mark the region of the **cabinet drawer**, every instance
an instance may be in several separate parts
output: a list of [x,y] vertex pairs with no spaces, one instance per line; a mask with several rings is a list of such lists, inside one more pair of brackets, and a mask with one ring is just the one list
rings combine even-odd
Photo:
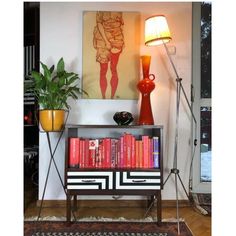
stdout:
[[112,189],[113,187],[113,172],[103,171],[91,171],[78,171],[80,172],[74,171],[71,171],[67,172],[67,189],[73,190],[80,189],[95,189],[99,190],[106,189]]
[[161,175],[159,171],[151,172],[147,171],[137,172],[133,171],[128,171],[126,172],[116,172],[116,183],[115,188],[118,189],[135,189],[139,190],[146,189],[155,189],[160,190],[161,188]]

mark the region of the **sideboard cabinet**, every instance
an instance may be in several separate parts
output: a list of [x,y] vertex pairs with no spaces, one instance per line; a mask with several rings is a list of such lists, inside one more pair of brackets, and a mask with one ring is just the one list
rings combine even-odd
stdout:
[[[67,124],[65,131],[65,138],[66,142],[65,151],[65,187],[67,195],[67,222],[71,221],[72,200],[74,197],[74,204],[76,204],[77,196],[82,195],[130,195],[147,196],[148,200],[152,200],[157,199],[157,222],[160,223],[162,218],[161,211],[161,191],[163,187],[163,127],[158,125],[152,126],[147,125],[143,126],[136,126],[90,125],[73,125]],[[89,163],[83,164],[80,156],[79,163],[72,165],[71,159],[72,151],[71,140],[75,138],[82,140],[92,140],[102,145],[98,149],[87,155],[94,155],[95,160],[93,164]],[[117,140],[113,151],[112,144],[108,143],[109,147],[105,155],[111,161],[107,164],[97,163],[96,157],[99,159],[104,148],[102,142],[107,139],[110,140]],[[147,150],[143,143],[146,136],[150,139]],[[123,162],[129,162],[124,158],[131,158],[128,153],[136,153],[131,155],[136,161],[129,160],[130,163],[120,163]],[[133,141],[129,143],[124,137],[130,135],[133,137]],[[154,149],[152,143],[154,137],[158,140]],[[152,158],[153,152],[156,154],[155,164]],[[75,155],[85,155],[80,152]],[[77,146],[81,149],[83,146]],[[147,161],[147,157],[151,159]]]

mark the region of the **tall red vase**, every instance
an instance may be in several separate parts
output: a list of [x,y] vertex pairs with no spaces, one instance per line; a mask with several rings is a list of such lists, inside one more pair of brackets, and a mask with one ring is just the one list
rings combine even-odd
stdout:
[[153,125],[154,123],[150,99],[150,95],[152,91],[153,91],[155,87],[155,83],[152,81],[156,78],[155,77],[153,74],[149,74],[150,64],[151,60],[151,56],[141,56],[142,65],[143,75],[143,79],[138,82],[137,86],[142,95],[141,100],[141,104],[139,118],[139,122],[138,120],[139,125]]

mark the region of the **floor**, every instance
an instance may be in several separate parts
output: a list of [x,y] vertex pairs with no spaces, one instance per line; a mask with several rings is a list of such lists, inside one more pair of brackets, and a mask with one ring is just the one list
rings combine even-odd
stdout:
[[[79,216],[77,210],[76,214],[77,218],[90,217],[90,216],[99,217],[103,217],[114,218],[123,217],[129,219],[139,219],[144,217],[146,210],[146,206],[142,203],[132,204],[128,203],[131,201],[120,201],[123,203],[115,204],[114,206],[114,200],[112,201],[98,201],[92,201],[88,206],[88,201],[80,201],[78,205],[79,207]],[[193,207],[189,206],[184,207],[180,207],[179,214],[181,218],[183,218],[193,233],[194,236],[211,236],[211,216],[205,216],[196,211]],[[25,218],[36,216],[38,215],[39,209],[36,203],[37,193],[37,186],[28,184],[26,189],[25,187],[25,203],[24,214]],[[48,204],[45,200],[42,208],[41,217],[51,216],[62,217],[66,217],[66,209],[64,203],[55,205],[56,204]],[[162,214],[163,219],[175,218],[176,214],[176,208],[173,206],[167,206],[165,202],[163,207]],[[154,207],[152,210],[148,212],[147,216],[156,217],[156,211]]]

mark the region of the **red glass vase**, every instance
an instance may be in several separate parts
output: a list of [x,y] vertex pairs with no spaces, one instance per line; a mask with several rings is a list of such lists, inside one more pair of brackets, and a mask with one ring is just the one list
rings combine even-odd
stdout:
[[152,91],[153,91],[155,87],[155,83],[152,81],[156,78],[155,77],[153,74],[149,74],[150,64],[151,60],[151,56],[141,56],[142,65],[143,75],[143,79],[138,82],[137,86],[142,95],[141,100],[141,104],[139,118],[138,124],[141,125],[153,125],[154,123],[150,99],[150,95]]

